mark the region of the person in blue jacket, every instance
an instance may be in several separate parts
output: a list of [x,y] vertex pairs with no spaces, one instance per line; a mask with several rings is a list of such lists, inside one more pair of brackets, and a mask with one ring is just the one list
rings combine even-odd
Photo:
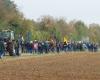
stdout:
[[5,48],[4,41],[0,39],[0,59],[3,58],[5,50]]

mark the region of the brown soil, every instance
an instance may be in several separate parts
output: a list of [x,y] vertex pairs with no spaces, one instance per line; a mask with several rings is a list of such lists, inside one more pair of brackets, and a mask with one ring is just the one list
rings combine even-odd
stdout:
[[13,59],[8,60],[6,59],[0,60],[0,80],[100,80],[100,54],[98,53],[69,53],[71,54],[68,53],[64,54],[60,54],[44,56],[36,57],[32,56],[34,57],[23,58]]

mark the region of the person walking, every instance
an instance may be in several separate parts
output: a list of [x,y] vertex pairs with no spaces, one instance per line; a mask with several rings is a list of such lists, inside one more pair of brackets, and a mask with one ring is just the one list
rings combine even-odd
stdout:
[[3,58],[5,50],[4,40],[3,42],[0,38],[0,59]]

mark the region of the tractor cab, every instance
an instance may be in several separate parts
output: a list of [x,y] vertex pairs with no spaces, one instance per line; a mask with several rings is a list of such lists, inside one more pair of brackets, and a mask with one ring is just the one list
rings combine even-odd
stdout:
[[14,32],[10,30],[4,30],[0,31],[0,39],[5,40],[3,41],[12,40],[10,41],[14,40]]

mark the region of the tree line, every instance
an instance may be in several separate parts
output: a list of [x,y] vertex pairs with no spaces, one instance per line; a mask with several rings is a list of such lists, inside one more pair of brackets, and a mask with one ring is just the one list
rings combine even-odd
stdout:
[[79,20],[80,21],[75,20],[68,22],[67,23],[66,19],[62,18],[55,18],[51,16],[48,16],[50,15],[40,17],[37,21],[32,20],[28,19],[26,19],[23,15],[23,13],[19,11],[16,5],[13,1],[9,0],[0,0],[0,30],[9,29],[14,31],[16,35],[15,34],[16,38],[17,38],[20,33],[25,37],[23,38],[27,38],[28,32],[31,36],[31,40],[50,40],[52,38],[56,38],[58,40],[62,41],[64,37],[66,37],[70,40],[79,41],[86,38],[90,38],[88,39],[93,42],[97,42],[100,43],[100,36],[99,38],[100,32],[100,25],[98,24],[94,24],[94,23],[87,26],[84,22]]

